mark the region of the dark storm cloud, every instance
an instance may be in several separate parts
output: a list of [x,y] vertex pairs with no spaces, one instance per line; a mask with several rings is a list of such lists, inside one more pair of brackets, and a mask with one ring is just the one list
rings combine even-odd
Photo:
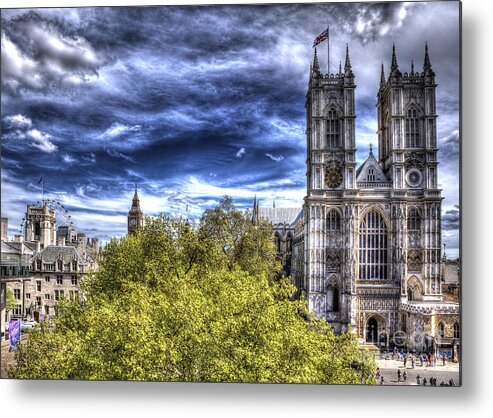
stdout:
[[33,11],[10,19],[2,19],[2,88],[7,92],[16,93],[21,89],[28,89],[45,91],[53,84],[78,84],[86,75],[97,74],[97,70],[105,63],[105,59],[86,39],[63,26],[59,23],[43,18]]
[[[439,165],[443,174],[454,173],[457,156],[447,152],[449,134],[458,128],[458,70],[457,6],[452,3],[340,3],[191,7],[140,7],[20,10],[2,11],[2,163],[13,175],[1,180],[19,193],[43,173],[48,191],[57,193],[80,218],[81,227],[93,227],[95,222],[105,236],[125,233],[125,213],[129,208],[134,185],[138,184],[145,213],[183,214],[188,204],[191,217],[217,202],[225,193],[233,196],[239,207],[250,206],[255,194],[268,205],[300,206],[305,192],[305,97],[314,38],[330,23],[332,72],[344,58],[347,42],[356,79],[358,162],[367,158],[370,141],[376,146],[376,97],[382,60],[387,70],[393,41],[397,44],[400,69],[407,72],[413,58],[417,69],[423,64],[424,44],[428,39],[433,66],[439,85],[437,101],[439,142],[444,156]],[[2,199],[2,209],[14,218],[22,208]],[[320,62],[326,72],[326,43],[319,47]],[[101,208],[99,218],[89,213],[90,205]],[[445,194],[450,189],[447,175],[443,177]],[[459,201],[454,194],[448,196],[450,206]],[[110,208],[120,214],[113,219],[107,215]]]
[[458,205],[455,205],[453,209],[447,210],[442,216],[442,229],[447,230],[456,230],[459,228],[460,224],[460,213],[459,211],[460,209]]

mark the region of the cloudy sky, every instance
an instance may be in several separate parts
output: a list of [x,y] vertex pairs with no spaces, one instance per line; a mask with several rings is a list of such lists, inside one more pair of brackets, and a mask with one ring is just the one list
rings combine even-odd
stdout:
[[[388,69],[393,42],[396,46],[400,71],[409,71],[413,59],[416,70],[422,68],[426,40],[438,83],[437,96],[439,159],[439,182],[443,192],[443,237],[449,255],[458,256],[459,84],[459,2],[395,3],[352,3],[272,5],[90,8],[1,10],[2,155],[2,216],[9,217],[9,235],[17,234],[26,204],[41,199],[40,175],[45,177],[45,196],[58,200],[68,209],[79,230],[106,240],[126,234],[126,220],[135,184],[139,189],[144,213],[198,218],[204,209],[215,205],[224,194],[231,195],[239,208],[250,207],[255,193],[264,206],[301,206],[305,191],[305,99],[314,38],[330,24],[331,72],[336,71],[348,42],[356,83],[358,163],[366,158],[369,143],[377,144],[376,98],[382,61]],[[323,72],[327,71],[327,42],[318,49]]]

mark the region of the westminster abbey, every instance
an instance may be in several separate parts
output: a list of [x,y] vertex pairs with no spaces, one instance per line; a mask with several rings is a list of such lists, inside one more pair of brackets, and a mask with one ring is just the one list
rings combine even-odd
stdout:
[[272,221],[279,255],[283,260],[284,273],[289,276],[306,299],[310,310],[331,323],[337,333],[352,329],[361,342],[387,347],[393,344],[396,333],[408,336],[406,346],[430,349],[450,344],[459,333],[459,307],[457,303],[443,301],[441,287],[441,191],[437,186],[436,84],[428,49],[425,45],[423,71],[400,72],[394,45],[392,52],[390,70],[387,75],[382,64],[379,90],[377,96],[378,140],[378,156],[373,153],[372,145],[368,143],[368,157],[358,168],[356,163],[355,120],[355,77],[347,47],[344,67],[335,74],[322,74],[316,52],[311,66],[306,100],[307,124],[307,190],[302,209],[259,207],[258,201],[254,205],[254,218],[263,218]]

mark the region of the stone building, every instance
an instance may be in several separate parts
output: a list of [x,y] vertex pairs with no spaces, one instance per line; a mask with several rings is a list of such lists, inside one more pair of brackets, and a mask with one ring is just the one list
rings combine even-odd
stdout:
[[398,331],[407,333],[407,346],[419,349],[435,349],[440,346],[440,339],[459,334],[459,304],[443,300],[441,257],[441,191],[437,185],[436,97],[435,92],[437,85],[426,45],[422,72],[415,71],[414,65],[404,74],[399,70],[396,49],[392,48],[390,72],[386,78],[382,63],[379,89],[377,94],[378,142],[378,156],[374,155],[371,143],[367,159],[356,168],[355,79],[347,46],[344,69],[335,74],[321,74],[316,50],[310,73],[306,101],[307,123],[307,192],[302,210],[283,220],[276,216],[276,225],[289,225],[290,242],[289,251],[291,265],[284,270],[291,271],[292,280],[307,300],[309,309],[332,324],[336,332],[345,332],[350,326],[361,342],[386,346],[396,342],[394,337]]
[[[12,317],[26,317],[38,320],[44,315],[51,315],[56,314],[56,302],[63,297],[78,297],[80,290],[80,283],[85,274],[97,269],[100,244],[98,238],[88,239],[84,233],[78,233],[74,226],[60,226],[57,230],[56,219],[56,210],[50,207],[45,201],[42,206],[34,205],[27,205],[25,218],[26,224],[24,236],[16,235],[13,241],[2,240],[2,251],[1,255],[2,263],[2,296],[8,288],[13,292],[18,304],[12,313]],[[6,312],[2,312],[2,322],[6,321]]]

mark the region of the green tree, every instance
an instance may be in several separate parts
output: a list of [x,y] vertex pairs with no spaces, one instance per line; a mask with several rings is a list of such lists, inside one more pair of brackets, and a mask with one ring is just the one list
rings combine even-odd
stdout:
[[[253,227],[246,216],[234,208],[231,200],[226,197],[216,209],[206,211],[197,229],[162,216],[148,221],[141,232],[120,240],[112,240],[106,248],[98,272],[84,283],[85,299],[77,301],[63,300],[58,305],[58,315],[52,324],[44,323],[30,335],[29,341],[16,353],[17,367],[9,371],[11,377],[27,378],[172,381],[342,383],[374,383],[375,365],[371,358],[362,354],[352,333],[336,336],[326,321],[317,319],[308,312],[305,300],[292,300],[296,289],[288,279],[278,278],[271,228],[265,224]],[[353,361],[359,363],[359,371],[351,367]]]
[[6,292],[6,309],[7,313],[8,313],[13,310],[16,306],[17,305],[17,301],[15,297],[13,292],[9,289],[7,289]]

